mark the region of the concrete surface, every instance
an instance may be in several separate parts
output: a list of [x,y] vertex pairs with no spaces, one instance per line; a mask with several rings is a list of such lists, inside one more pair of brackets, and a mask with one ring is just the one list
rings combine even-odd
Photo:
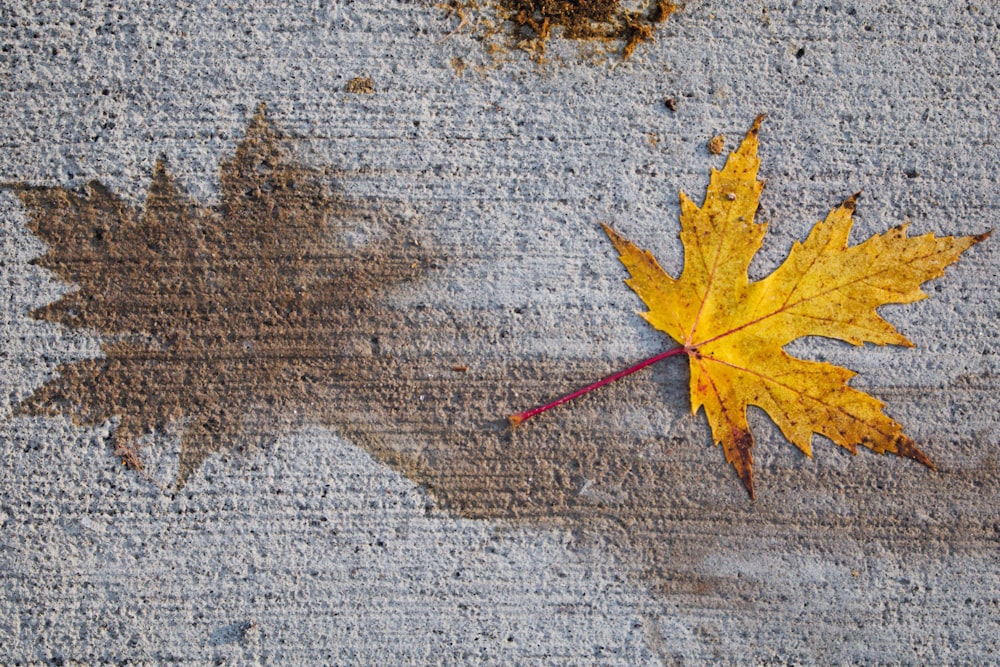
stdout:
[[[554,417],[554,424],[609,424],[667,461],[672,476],[650,518],[610,527],[537,511],[506,519],[470,520],[331,429],[306,425],[259,451],[212,457],[176,496],[160,490],[176,460],[176,442],[151,435],[152,482],[122,468],[106,446],[113,424],[77,429],[64,418],[13,418],[10,411],[64,363],[101,354],[96,337],[31,319],[28,312],[72,288],[28,262],[45,249],[25,228],[25,213],[13,195],[0,196],[0,410],[0,664],[1000,664],[1000,333],[996,238],[970,251],[917,305],[882,309],[917,348],[856,349],[826,341],[798,341],[792,352],[848,366],[939,466],[936,474],[896,458],[848,454],[818,442],[814,460],[803,458],[761,414],[751,415],[758,442],[758,500],[751,504],[708,436],[703,417],[688,415],[684,369],[661,369],[608,396],[619,417],[597,403]],[[192,197],[209,203],[218,191],[217,164],[231,153],[259,101],[291,136],[301,161],[343,170],[342,185],[350,195],[405,206],[450,256],[443,270],[394,294],[394,303],[481,326],[467,341],[427,338],[427,351],[460,355],[472,366],[516,360],[613,367],[659,351],[665,342],[644,324],[598,222],[609,221],[676,273],[683,262],[677,233],[678,189],[700,201],[710,168],[723,162],[705,151],[707,139],[724,132],[730,150],[758,112],[769,114],[762,133],[763,215],[772,225],[753,272],[764,276],[833,204],[862,189],[855,239],[910,219],[915,233],[967,234],[998,226],[1000,15],[995,2],[691,2],[627,63],[596,59],[575,45],[552,43],[545,66],[513,52],[497,63],[471,38],[431,2],[348,2],[127,3],[3,2],[0,6],[0,180],[77,186],[93,178],[140,205],[160,154]],[[598,479],[579,491],[627,504],[630,487]],[[373,79],[374,95],[347,95],[342,86],[357,75]],[[645,390],[632,409],[628,390]]]

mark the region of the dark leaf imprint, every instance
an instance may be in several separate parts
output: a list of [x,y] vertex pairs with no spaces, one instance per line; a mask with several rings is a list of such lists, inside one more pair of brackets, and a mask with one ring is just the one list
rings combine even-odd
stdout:
[[34,261],[80,289],[32,313],[33,317],[102,333],[104,357],[61,366],[57,377],[40,388],[18,408],[23,415],[69,414],[78,425],[118,420],[112,436],[115,453],[134,466],[141,467],[139,440],[144,434],[180,424],[182,445],[177,481],[180,487],[209,454],[228,448],[246,448],[256,436],[267,439],[281,424],[310,417],[336,425],[339,415],[329,413],[327,396],[362,369],[374,382],[385,365],[378,357],[370,332],[384,287],[416,278],[428,266],[428,257],[403,221],[381,209],[348,200],[331,186],[330,173],[290,162],[282,145],[283,137],[268,123],[262,105],[232,157],[220,165],[221,189],[218,204],[205,208],[178,191],[163,161],[157,163],[143,210],[132,208],[98,182],[89,182],[82,190],[14,184],[10,186],[27,210],[29,227],[50,249]]

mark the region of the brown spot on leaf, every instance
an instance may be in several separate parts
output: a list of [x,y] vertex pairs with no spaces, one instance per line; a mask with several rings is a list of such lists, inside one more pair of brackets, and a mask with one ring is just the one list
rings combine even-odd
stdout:
[[973,236],[975,243],[979,243],[984,241],[991,236],[992,230],[987,230],[989,231]]
[[734,431],[733,444],[732,448],[727,447],[726,454],[728,460],[735,468],[751,499],[755,498],[753,478],[753,457],[752,453],[753,439],[750,431]]
[[902,434],[896,438],[894,444],[897,455],[915,460],[933,470],[936,468],[930,458],[916,446],[913,440]]
[[861,195],[861,192],[857,192],[847,198],[842,202],[841,206],[848,211],[853,212],[856,208],[857,202]]

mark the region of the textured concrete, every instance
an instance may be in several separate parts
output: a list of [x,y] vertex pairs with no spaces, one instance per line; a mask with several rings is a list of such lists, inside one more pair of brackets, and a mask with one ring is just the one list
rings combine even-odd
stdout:
[[[180,448],[169,435],[150,435],[150,480],[122,468],[107,446],[113,424],[81,429],[60,418],[12,418],[12,409],[64,363],[101,354],[96,337],[32,319],[28,312],[72,288],[28,262],[45,249],[25,228],[26,211],[4,191],[0,209],[0,664],[427,664],[1000,664],[1000,353],[997,238],[973,249],[915,305],[882,309],[917,348],[856,348],[827,341],[798,341],[792,352],[848,366],[939,466],[936,474],[904,460],[843,452],[823,442],[807,460],[759,412],[750,416],[758,441],[758,501],[751,503],[710,439],[702,416],[689,416],[683,368],[664,368],[553,418],[550,424],[606,428],[637,440],[637,456],[663,461],[669,481],[657,503],[628,504],[632,486],[607,478],[581,479],[579,490],[609,507],[649,508],[654,517],[593,523],[536,511],[508,519],[469,519],[330,428],[306,425],[253,452],[211,457],[176,496],[166,491]],[[467,35],[433,3],[375,1],[320,3],[127,3],[0,3],[0,180],[74,186],[95,178],[139,206],[161,155],[192,197],[210,203],[219,191],[217,164],[231,155],[259,101],[291,136],[299,161],[339,169],[338,184],[354,197],[390,202],[418,222],[449,260],[428,279],[392,292],[398,308],[480,327],[466,339],[420,337],[421,353],[464,358],[471,371],[510,360],[611,368],[661,350],[664,340],[634,315],[640,304],[621,282],[623,273],[597,223],[605,221],[656,254],[668,272],[680,269],[677,190],[701,199],[709,169],[723,161],[704,150],[708,138],[724,132],[729,151],[759,112],[769,114],[762,131],[763,216],[772,226],[751,273],[766,274],[831,206],[860,189],[856,240],[910,219],[914,233],[971,234],[998,225],[1000,14],[995,3],[877,2],[690,3],[628,62],[595,58],[590,47],[554,43],[543,66],[512,52],[496,63]],[[358,75],[372,78],[375,94],[354,96],[342,88]],[[420,447],[397,432],[394,448]]]

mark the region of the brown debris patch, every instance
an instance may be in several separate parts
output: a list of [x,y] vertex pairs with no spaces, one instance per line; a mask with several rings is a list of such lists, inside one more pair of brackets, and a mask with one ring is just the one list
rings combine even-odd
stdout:
[[374,84],[371,78],[367,77],[354,77],[345,84],[344,89],[345,92],[353,94],[375,94],[375,89]]
[[60,366],[58,377],[41,387],[19,407],[22,414],[70,414],[78,425],[117,421],[112,438],[116,454],[138,468],[140,460],[139,439],[147,433],[182,424],[179,485],[212,453],[228,448],[244,449],[257,437],[295,419],[319,415],[324,423],[336,423],[339,417],[321,400],[327,389],[342,390],[359,365],[372,383],[386,369],[370,333],[379,314],[379,297],[388,286],[418,277],[429,262],[414,237],[400,220],[380,209],[348,200],[333,188],[328,173],[288,161],[280,135],[268,122],[262,106],[232,158],[220,166],[221,190],[217,205],[204,208],[180,192],[162,161],[156,167],[143,210],[131,207],[96,181],[76,192],[62,187],[10,186],[26,207],[29,228],[48,245],[48,251],[34,262],[80,288],[31,314],[35,317],[104,334],[103,357]]
[[451,59],[450,64],[455,72],[457,76],[461,77],[467,67],[467,64],[463,58],[459,57],[455,57]]
[[443,6],[449,13],[460,19],[456,32],[467,26],[472,26],[472,32],[487,42],[496,33],[500,25],[506,26],[510,46],[528,51],[538,60],[544,55],[546,43],[553,37],[575,40],[594,40],[618,43],[623,60],[630,58],[640,43],[653,41],[657,26],[680,8],[667,0],[652,0],[642,3],[629,5],[619,0],[496,0],[488,10],[483,10],[479,3],[466,0],[452,0]]
[[706,147],[709,153],[713,155],[721,155],[725,147],[725,136],[720,134],[713,137],[708,141]]

